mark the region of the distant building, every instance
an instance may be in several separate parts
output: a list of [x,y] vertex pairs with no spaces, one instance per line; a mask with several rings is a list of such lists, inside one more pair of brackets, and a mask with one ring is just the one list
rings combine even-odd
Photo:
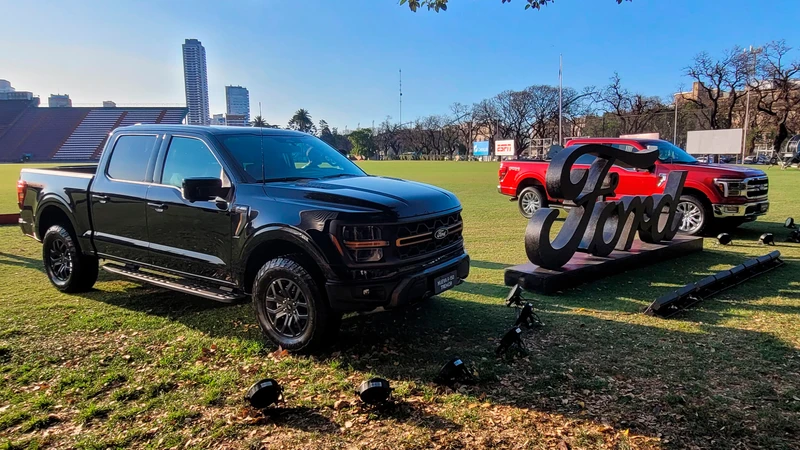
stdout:
[[12,86],[10,82],[6,80],[0,79],[0,100],[33,100],[33,93],[26,91],[18,91]]
[[51,94],[48,100],[48,106],[52,108],[63,107],[72,107],[72,103],[70,98],[68,94]]
[[226,114],[225,119],[225,125],[230,126],[248,126],[249,122],[244,115],[238,114]]
[[223,114],[214,114],[212,117],[211,121],[211,125],[224,126],[225,124],[225,115]]
[[104,101],[103,100],[102,105],[104,108],[112,108],[116,107],[116,103],[112,101]]
[[189,112],[187,119],[189,125],[207,125],[210,121],[206,59],[206,55],[205,50],[200,41],[196,39],[186,39],[182,47],[183,53],[186,104]]
[[250,117],[250,105],[249,92],[245,87],[237,86],[226,86],[226,112],[228,116],[235,115],[244,117],[244,123],[249,125]]

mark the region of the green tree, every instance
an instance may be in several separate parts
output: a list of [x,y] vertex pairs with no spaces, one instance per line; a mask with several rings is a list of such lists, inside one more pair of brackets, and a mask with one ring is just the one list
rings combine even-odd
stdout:
[[[433,10],[436,12],[447,10],[448,0],[400,0],[398,4],[402,5],[407,4],[411,11],[416,12],[421,7],[425,7],[429,10]],[[556,0],[525,0],[526,4],[524,9],[534,9],[538,10],[542,7],[554,2]],[[618,4],[620,4],[624,1],[633,1],[631,0],[614,0]],[[510,0],[500,0],[503,4],[512,2]]]
[[301,108],[296,111],[288,123],[288,128],[294,130],[300,131],[306,133],[315,133],[316,130],[310,114],[307,110]]
[[368,158],[374,155],[375,149],[375,145],[371,128],[363,128],[351,132],[347,137],[352,146],[352,153],[363,158]]
[[259,115],[260,116],[256,116],[251,122],[252,127],[269,127],[269,125],[263,117]]
[[319,133],[318,137],[329,145],[335,147],[336,141],[334,136],[328,124],[325,120],[319,120],[318,133]]

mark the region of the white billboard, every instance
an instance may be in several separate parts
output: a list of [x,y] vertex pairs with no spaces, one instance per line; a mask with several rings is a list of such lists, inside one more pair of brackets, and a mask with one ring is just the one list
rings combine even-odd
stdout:
[[636,134],[626,134],[620,135],[620,138],[637,139],[660,139],[660,134],[658,133],[640,133]]
[[495,156],[515,156],[514,140],[499,140],[495,142]]
[[741,153],[743,134],[743,129],[737,127],[736,129],[716,130],[688,131],[686,150],[689,154],[696,155],[721,154],[737,154]]

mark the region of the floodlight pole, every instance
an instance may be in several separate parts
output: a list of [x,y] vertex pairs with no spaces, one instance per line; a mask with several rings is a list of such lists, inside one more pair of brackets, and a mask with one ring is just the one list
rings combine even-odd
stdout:
[[679,93],[674,96],[674,127],[673,140],[673,144],[677,146],[677,131],[678,109],[678,95],[680,95],[680,93]]

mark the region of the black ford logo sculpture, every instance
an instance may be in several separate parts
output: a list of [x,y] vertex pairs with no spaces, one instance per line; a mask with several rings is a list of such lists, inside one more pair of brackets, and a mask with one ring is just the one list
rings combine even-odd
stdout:
[[[551,227],[559,215],[558,209],[543,208],[536,211],[528,223],[525,236],[525,248],[529,260],[538,266],[549,269],[559,269],[570,260],[577,251],[586,252],[596,256],[608,256],[614,250],[630,250],[637,231],[642,241],[652,243],[672,240],[679,228],[681,217],[676,211],[686,177],[686,171],[673,171],[668,176],[663,194],[648,196],[625,196],[617,201],[603,201],[604,197],[613,194],[619,182],[618,174],[608,172],[614,164],[635,169],[648,169],[653,167],[658,157],[658,150],[631,152],[596,144],[569,147],[556,154],[546,173],[546,190],[551,197],[572,201],[576,206],[570,209],[567,219],[555,239],[550,241]],[[597,156],[588,169],[572,169],[578,158],[588,154]]]

